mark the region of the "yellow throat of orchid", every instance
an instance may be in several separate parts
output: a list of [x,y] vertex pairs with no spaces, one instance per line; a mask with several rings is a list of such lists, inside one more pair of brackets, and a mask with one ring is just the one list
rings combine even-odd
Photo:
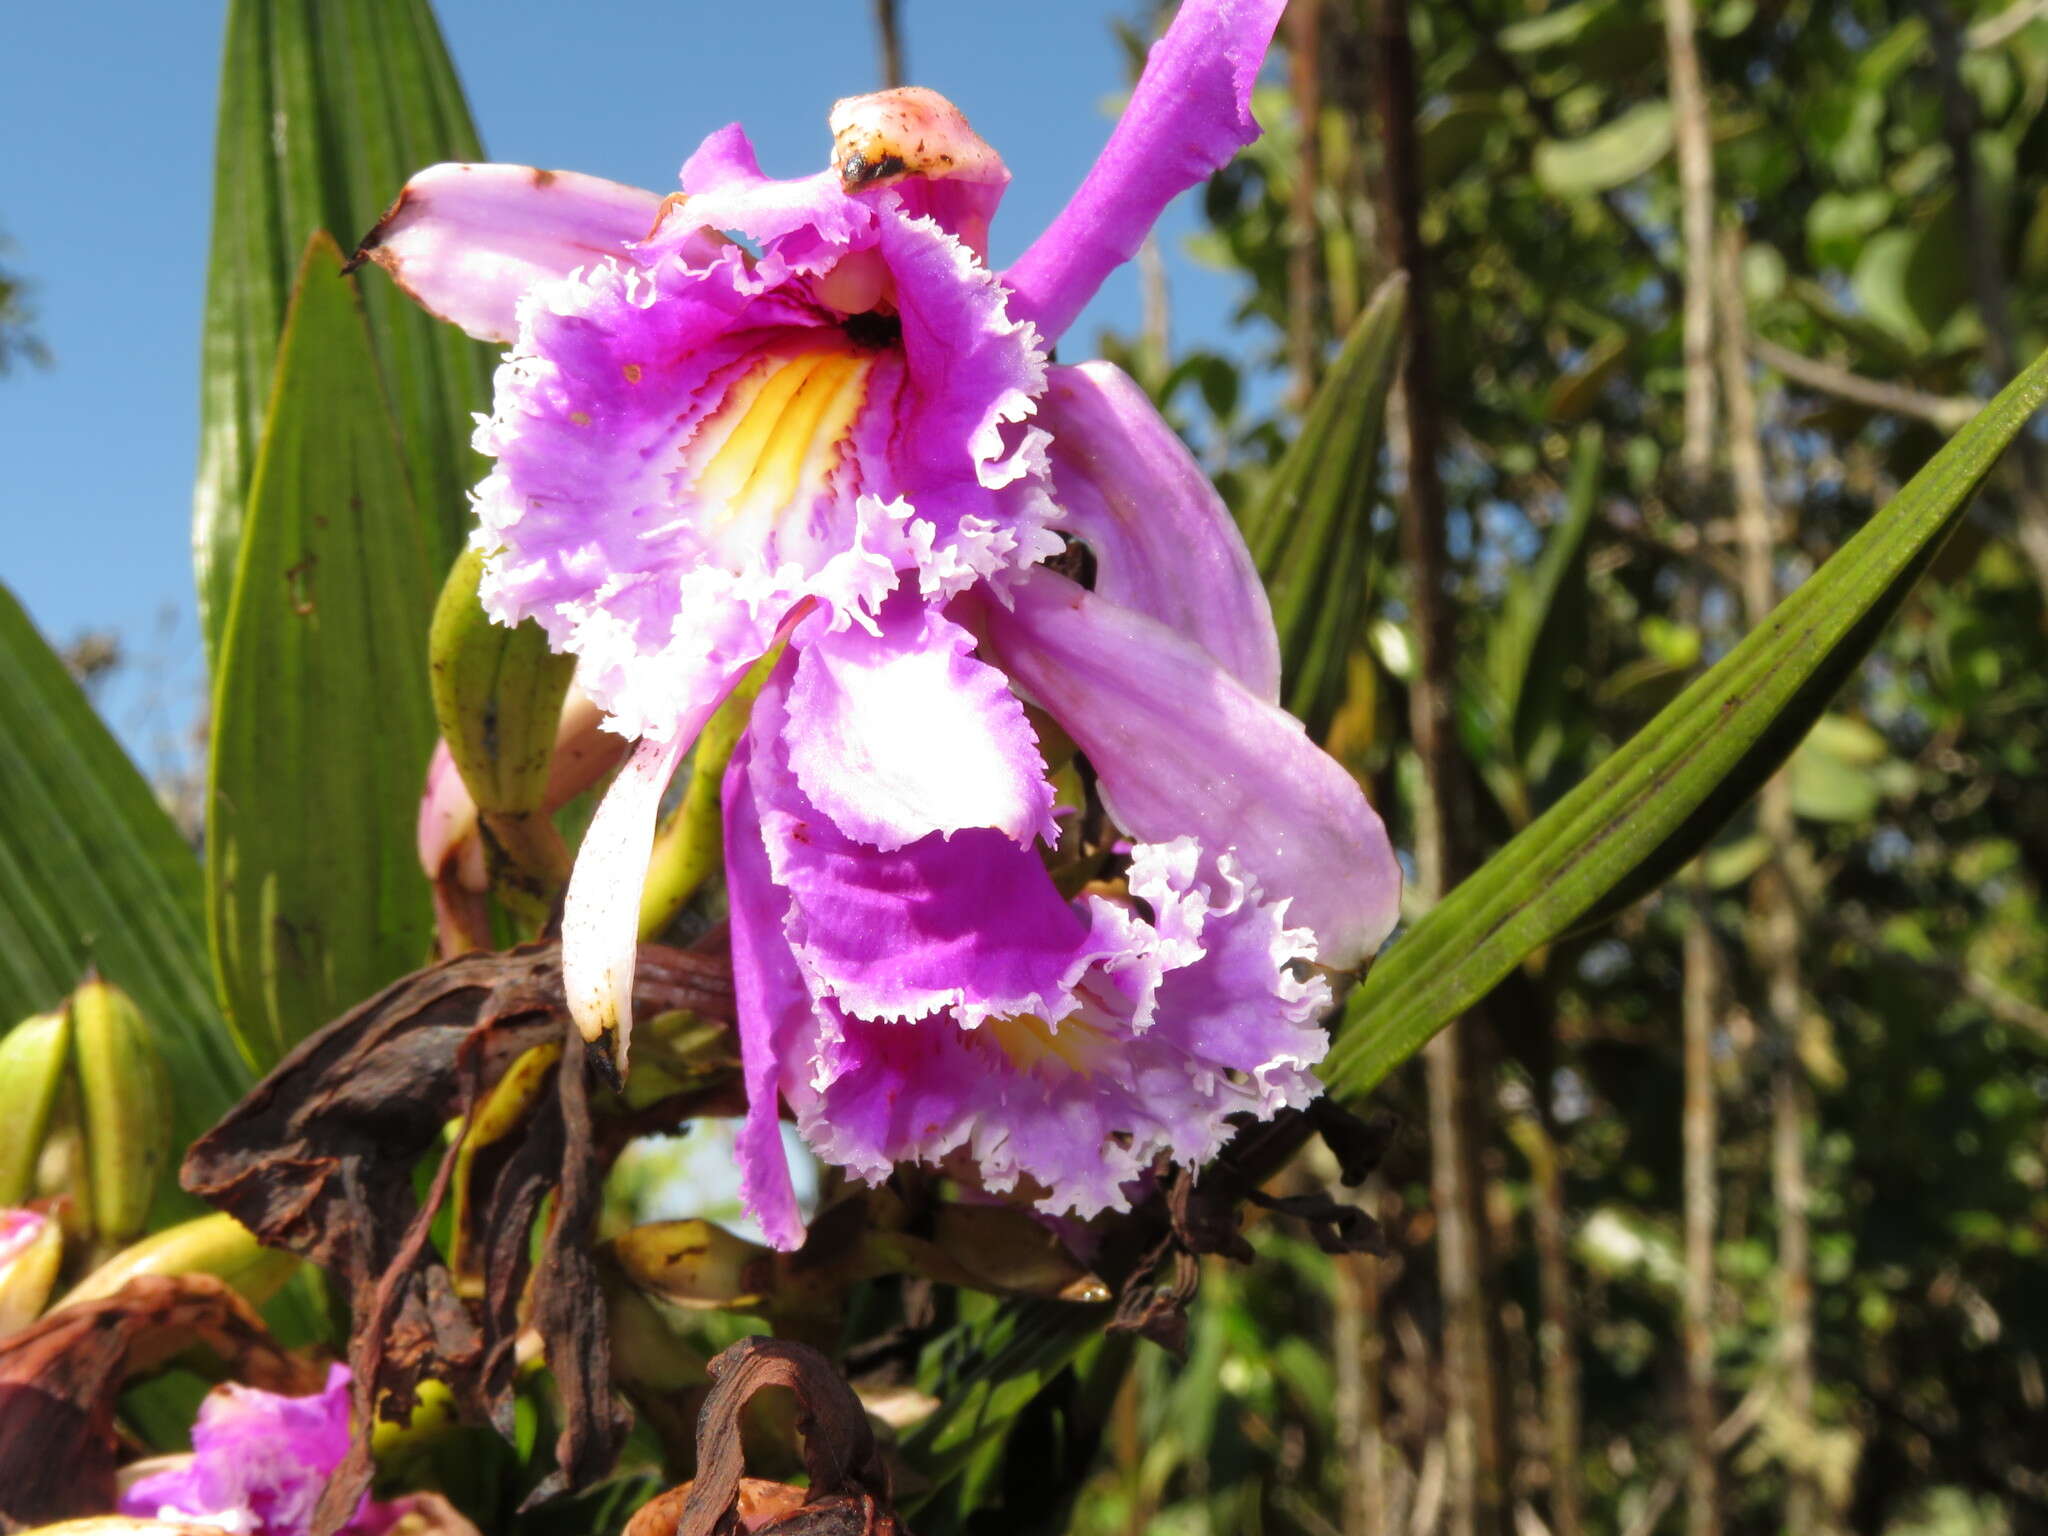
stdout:
[[708,452],[691,488],[694,496],[717,511],[706,533],[733,552],[761,548],[792,508],[807,508],[824,488],[862,403],[875,354],[838,339],[765,358],[734,387],[722,407],[702,426],[693,443],[697,455]]

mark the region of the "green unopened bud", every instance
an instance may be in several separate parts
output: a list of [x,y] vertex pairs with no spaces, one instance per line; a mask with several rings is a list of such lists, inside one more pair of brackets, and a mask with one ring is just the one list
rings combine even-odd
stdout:
[[213,1214],[191,1220],[149,1236],[125,1248],[93,1270],[64,1296],[61,1305],[111,1296],[131,1279],[145,1275],[203,1274],[221,1279],[257,1307],[274,1297],[302,1262],[287,1251],[264,1247],[240,1222],[225,1214]]
[[127,994],[96,977],[78,987],[69,1004],[93,1227],[102,1244],[119,1245],[142,1233],[172,1150],[172,1119],[168,1083],[150,1029]]
[[440,730],[479,809],[485,812],[537,811],[543,804],[562,706],[574,671],[574,657],[551,653],[545,633],[532,621],[511,628],[491,621],[478,598],[483,556],[469,548],[454,562],[437,603],[430,630],[431,689]]
[[59,1222],[41,1212],[23,1209],[0,1210],[0,1338],[17,1331],[39,1317],[59,1275],[63,1256],[63,1233]]
[[71,1026],[64,1011],[37,1014],[19,1023],[0,1040],[0,1206],[18,1206],[30,1197],[34,1189],[37,1168],[68,1063]]
[[546,814],[545,805],[563,705],[574,673],[574,657],[552,653],[545,633],[532,621],[511,628],[491,621],[478,598],[483,556],[470,548],[454,562],[438,600],[430,631],[430,682],[437,720],[446,744],[499,856],[502,895],[512,897],[516,906],[536,906],[542,914],[566,878],[569,857]]
[[701,731],[695,746],[682,800],[657,833],[643,890],[639,930],[642,940],[655,938],[723,864],[723,824],[720,807],[723,775],[750,718],[753,702],[781,656],[781,646],[756,663]]

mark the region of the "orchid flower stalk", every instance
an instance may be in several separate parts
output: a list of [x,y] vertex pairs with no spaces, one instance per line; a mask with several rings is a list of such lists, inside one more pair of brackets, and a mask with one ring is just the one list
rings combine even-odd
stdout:
[[[1279,708],[1279,647],[1244,541],[1205,476],[1135,384],[1108,364],[1053,365],[1049,350],[1169,202],[1257,135],[1248,103],[1282,0],[1188,0],[1156,47],[1106,150],[1060,217],[1004,272],[988,265],[989,229],[1009,173],[944,97],[912,87],[837,103],[830,168],[796,181],[765,178],[737,125],[708,137],[667,199],[578,175],[507,166],[436,166],[416,176],[362,248],[428,309],[509,348],[478,444],[496,463],[476,495],[485,607],[502,622],[539,621],[615,731],[637,742],[591,825],[569,886],[563,944],[571,1008],[586,1034],[627,1036],[636,918],[659,799],[698,731],[755,661],[786,642],[725,777],[726,866],[749,1115],[740,1143],[747,1200],[778,1247],[803,1236],[777,1129],[784,1104],[819,1155],[872,1181],[904,1159],[938,1163],[1052,1211],[1101,1211],[1161,1157],[1198,1163],[1220,1147],[1232,1115],[1266,1116],[1315,1094],[1330,970],[1359,966],[1394,927],[1399,867],[1356,781]],[[1085,889],[1063,892],[1045,863],[1063,820],[1047,758],[1053,725],[1084,761],[1120,851]]]

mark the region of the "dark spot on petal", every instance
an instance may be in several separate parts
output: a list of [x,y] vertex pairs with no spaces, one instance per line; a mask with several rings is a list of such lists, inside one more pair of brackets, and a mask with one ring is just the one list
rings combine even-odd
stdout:
[[537,188],[545,188],[555,181],[557,173],[551,170],[543,169],[536,169],[531,172],[533,184]]
[[859,151],[854,151],[841,160],[840,171],[843,186],[850,191],[906,172],[907,167],[903,157],[894,153],[885,153],[872,161]]

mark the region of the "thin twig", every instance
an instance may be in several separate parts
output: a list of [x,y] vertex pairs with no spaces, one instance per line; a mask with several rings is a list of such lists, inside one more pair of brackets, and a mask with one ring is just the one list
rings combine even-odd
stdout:
[[1926,421],[1946,433],[1956,431],[1982,409],[1985,402],[1969,396],[1942,396],[1894,383],[1869,379],[1834,363],[1808,357],[1759,337],[1751,339],[1750,351],[1757,361],[1783,374],[1788,379],[1817,392],[1883,412]]

